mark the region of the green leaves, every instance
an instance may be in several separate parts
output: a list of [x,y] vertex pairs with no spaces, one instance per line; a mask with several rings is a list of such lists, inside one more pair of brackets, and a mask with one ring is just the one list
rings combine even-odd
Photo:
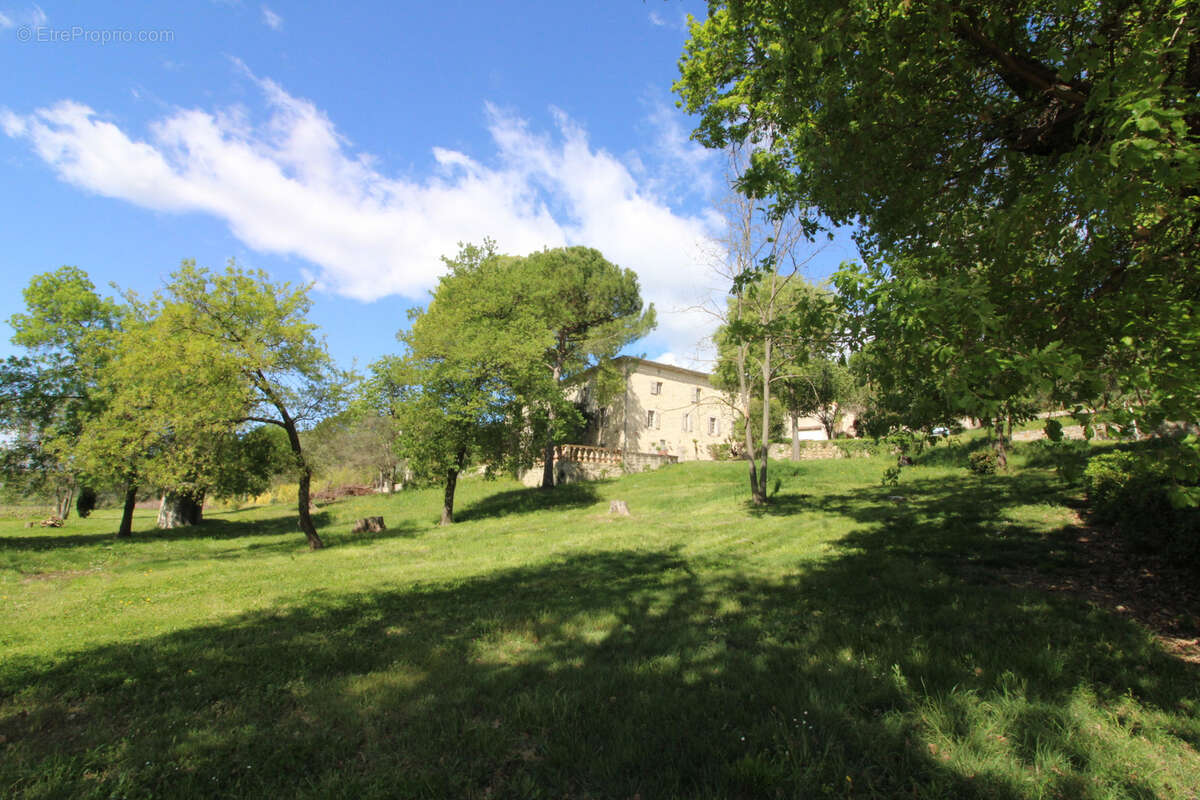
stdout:
[[850,2],[744,0],[712,4],[709,20],[691,30],[675,89],[698,119],[694,137],[710,146],[756,141],[755,158],[738,183],[745,192],[774,199],[779,210],[815,208],[835,223],[856,222],[869,268],[858,281],[841,280],[840,293],[871,328],[861,335],[887,341],[878,348],[914,362],[901,379],[914,381],[919,363],[939,365],[946,379],[936,388],[958,405],[981,393],[980,406],[1025,388],[1098,403],[1114,383],[1135,399],[1145,418],[1196,419],[1200,411],[1199,310],[1200,100],[1194,43],[1200,39],[1200,20],[1186,3],[1150,0],[1117,6],[1050,2],[956,5]]
[[388,384],[396,388],[394,407],[401,431],[399,445],[410,466],[425,480],[444,480],[468,456],[494,469],[527,467],[548,435],[555,438],[579,423],[577,410],[564,393],[568,381],[584,370],[604,362],[654,324],[653,308],[643,310],[636,274],[607,262],[594,248],[575,247],[541,251],[522,258],[497,254],[493,243],[486,240],[483,246],[461,245],[457,256],[445,259],[450,272],[442,278],[427,309],[414,314],[412,327],[398,336],[409,347],[406,357],[391,362]]
[[0,421],[7,430],[0,460],[8,486],[18,485],[31,495],[71,486],[82,469],[77,450],[84,427],[104,409],[106,403],[100,381],[111,360],[113,343],[126,316],[125,309],[112,299],[99,297],[86,273],[76,267],[65,266],[55,271],[35,276],[23,292],[27,312],[14,315],[10,321],[14,331],[12,343],[27,350],[29,356],[8,358],[0,369]]

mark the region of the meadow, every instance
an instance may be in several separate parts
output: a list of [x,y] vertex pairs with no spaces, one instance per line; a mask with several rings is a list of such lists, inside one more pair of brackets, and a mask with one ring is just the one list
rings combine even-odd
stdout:
[[[18,518],[0,522],[0,797],[340,797],[756,798],[761,797],[1197,798],[1200,787],[1200,665],[1176,658],[1130,617],[1037,586],[1075,568],[1083,528],[1076,498],[1050,470],[1028,466],[1019,453],[1009,474],[976,476],[944,457],[904,470],[898,487],[880,484],[891,457],[772,463],[775,497],[765,510],[748,506],[744,464],[696,463],[544,492],[509,481],[466,480],[460,484],[457,525],[438,528],[439,490],[334,501],[315,516],[328,549],[310,553],[285,504],[209,513],[199,527],[154,531],[152,512],[139,513],[131,541],[114,540],[117,511],[104,508],[61,529],[25,528]],[[382,534],[350,534],[353,520],[380,513],[389,527]],[[609,515],[611,499],[626,500],[631,517]]]

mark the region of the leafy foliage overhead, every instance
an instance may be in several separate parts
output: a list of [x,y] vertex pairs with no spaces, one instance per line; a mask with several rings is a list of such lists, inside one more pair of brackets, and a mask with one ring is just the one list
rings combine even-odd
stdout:
[[[735,0],[711,3],[708,21],[693,24],[676,86],[688,109],[700,115],[696,138],[711,146],[753,141],[758,148],[741,186],[759,197],[776,197],[781,208],[815,208],[836,223],[858,223],[869,284],[898,282],[910,313],[921,316],[942,344],[960,352],[983,332],[1012,352],[975,361],[985,368],[968,382],[978,387],[1001,358],[1012,359],[1022,382],[1049,381],[1063,397],[1096,395],[1108,375],[1134,392],[1143,415],[1194,418],[1200,407],[1200,328],[1197,324],[1200,240],[1200,15],[1183,0],[1110,3],[1055,0],[997,3]],[[979,301],[944,319],[950,301],[938,293],[944,284],[952,293],[971,292]],[[869,315],[877,302],[898,300],[860,295]],[[1070,370],[1081,379],[1060,380]],[[960,318],[977,309],[975,321]]]

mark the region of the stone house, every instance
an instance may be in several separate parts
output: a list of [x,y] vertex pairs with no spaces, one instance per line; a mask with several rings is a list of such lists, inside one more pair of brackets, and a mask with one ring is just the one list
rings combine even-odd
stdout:
[[[712,459],[710,446],[730,443],[737,415],[724,392],[715,388],[708,373],[627,356],[614,359],[614,364],[625,376],[625,391],[605,406],[597,404],[595,386],[586,373],[574,391],[574,399],[581,404],[589,420],[580,444],[618,450],[627,453],[660,453],[676,457],[679,461]],[[801,439],[827,439],[824,430],[815,418],[802,418],[797,425]]]

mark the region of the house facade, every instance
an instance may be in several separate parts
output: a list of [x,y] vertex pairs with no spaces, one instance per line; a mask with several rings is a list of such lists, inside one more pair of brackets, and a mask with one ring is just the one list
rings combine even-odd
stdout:
[[[713,458],[711,446],[730,443],[738,416],[725,393],[713,386],[710,374],[676,366],[626,356],[614,359],[614,364],[625,376],[625,391],[603,406],[598,403],[594,383],[586,377],[575,390],[575,400],[581,404],[590,419],[581,444],[619,450],[628,453],[662,453],[684,460],[708,460]],[[824,430],[815,418],[801,418],[797,426],[801,439],[826,439]]]

